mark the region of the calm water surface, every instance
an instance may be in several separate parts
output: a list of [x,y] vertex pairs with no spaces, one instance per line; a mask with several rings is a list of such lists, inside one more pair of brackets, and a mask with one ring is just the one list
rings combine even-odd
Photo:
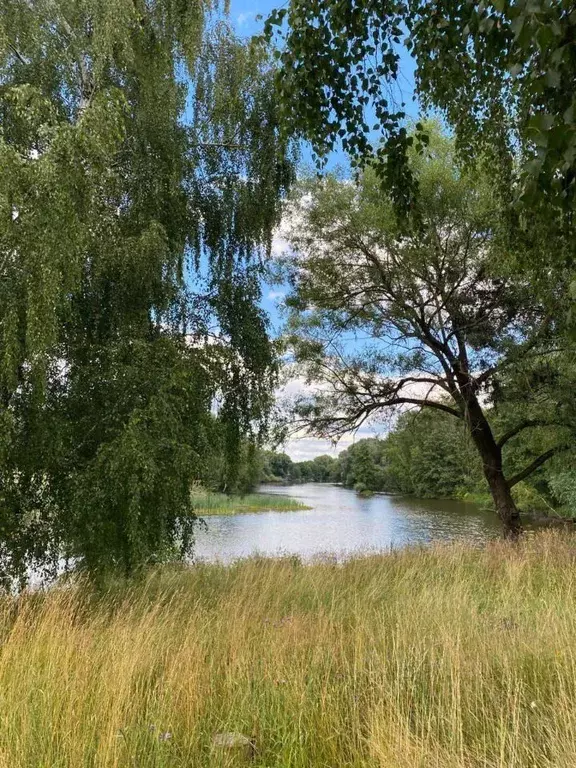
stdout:
[[261,486],[261,493],[286,495],[308,504],[311,510],[292,512],[265,512],[206,518],[207,529],[197,531],[196,555],[199,559],[228,561],[256,554],[271,556],[282,554],[296,554],[307,560],[323,555],[332,554],[342,558],[355,553],[384,550],[416,543],[464,538],[480,541],[500,533],[501,529],[495,515],[474,504],[448,500],[421,500],[396,496],[378,495],[365,499],[360,497],[353,491],[329,484],[304,484],[292,486]]

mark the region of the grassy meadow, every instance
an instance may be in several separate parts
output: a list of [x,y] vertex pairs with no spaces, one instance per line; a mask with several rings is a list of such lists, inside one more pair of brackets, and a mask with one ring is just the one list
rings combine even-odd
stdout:
[[454,544],[355,559],[340,565],[327,561],[303,567],[296,559],[253,559],[229,566],[211,565],[160,569],[135,586],[112,585],[102,596],[80,587],[64,586],[43,593],[3,599],[0,605],[0,768],[77,768],[84,767],[197,768],[223,764],[210,745],[214,733],[233,730],[255,738],[257,749],[252,766],[273,768],[567,768],[576,764],[576,537],[545,533],[530,537],[517,548],[499,541],[480,549]]
[[311,509],[307,505],[287,496],[278,494],[266,494],[254,493],[243,495],[230,495],[199,490],[201,491],[193,491],[192,496],[196,514],[201,517],[215,515],[232,515],[246,513],[277,511],[297,511]]

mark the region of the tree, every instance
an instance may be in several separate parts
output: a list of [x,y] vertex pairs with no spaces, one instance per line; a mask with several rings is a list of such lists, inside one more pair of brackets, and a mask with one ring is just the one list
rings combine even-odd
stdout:
[[327,483],[333,481],[333,477],[336,470],[336,460],[332,457],[328,455],[321,455],[314,458],[311,463],[312,467],[312,477],[314,482]]
[[270,450],[263,452],[263,475],[264,481],[288,481],[292,479],[294,465],[291,459],[287,454]]
[[292,179],[292,165],[279,132],[266,55],[261,47],[241,45],[221,16],[218,2],[158,0],[57,0],[3,0],[0,21],[0,421],[0,518],[4,572],[23,574],[30,563],[53,564],[63,554],[93,569],[109,566],[131,571],[141,563],[189,550],[194,519],[189,500],[190,481],[206,473],[213,443],[223,437],[229,486],[235,484],[238,448],[244,436],[259,432],[265,421],[275,377],[275,354],[267,339],[266,319],[258,307],[261,260],[269,248],[282,194]]
[[484,491],[482,466],[478,452],[463,422],[441,411],[430,409],[414,412],[406,412],[400,416],[384,444],[384,459],[386,467],[385,490],[396,491],[423,497],[455,497],[470,492]]
[[412,141],[425,142],[422,131],[415,137],[408,136],[405,124],[406,112],[400,84],[405,74],[402,68],[402,48],[407,47],[414,57],[416,94],[424,105],[442,111],[455,129],[460,155],[470,161],[489,156],[507,195],[518,157],[522,174],[520,186],[523,208],[544,207],[550,216],[556,210],[565,211],[564,224],[570,229],[576,197],[576,103],[573,85],[576,80],[576,12],[571,0],[490,0],[480,3],[457,0],[385,0],[375,3],[364,0],[293,0],[271,14],[264,30],[269,39],[277,35],[284,44],[278,55],[281,65],[276,81],[286,122],[311,141],[321,156],[341,140],[345,149],[360,163],[370,163],[388,183],[402,207],[410,206],[414,191],[413,178],[407,159]]
[[[527,368],[562,353],[554,340],[558,324],[536,297],[528,281],[506,274],[498,247],[498,206],[489,186],[482,178],[457,171],[451,140],[434,134],[428,152],[413,159],[420,191],[420,206],[411,219],[400,224],[373,170],[365,170],[357,185],[332,177],[307,183],[289,216],[293,255],[284,257],[284,270],[293,290],[287,301],[292,310],[288,331],[296,361],[309,382],[321,385],[313,396],[302,396],[298,405],[299,416],[313,433],[333,439],[384,413],[409,407],[433,409],[463,421],[480,457],[486,480],[507,534],[514,536],[520,531],[520,518],[510,490],[554,455],[569,446],[571,407],[557,402],[551,412],[539,408],[537,394],[525,379],[523,414],[512,412],[508,428],[496,436],[486,413],[490,398],[498,396],[500,379],[511,369]],[[508,443],[523,430],[558,423],[565,426],[550,428],[550,444],[514,474],[505,473],[502,457]]]
[[384,441],[374,438],[367,438],[358,441],[340,453],[338,457],[339,471],[342,481],[345,486],[362,490],[377,491],[389,490],[386,486],[386,475],[384,453]]
[[285,479],[290,479],[292,470],[293,463],[289,456],[284,453],[272,453],[269,461],[269,465],[273,475]]

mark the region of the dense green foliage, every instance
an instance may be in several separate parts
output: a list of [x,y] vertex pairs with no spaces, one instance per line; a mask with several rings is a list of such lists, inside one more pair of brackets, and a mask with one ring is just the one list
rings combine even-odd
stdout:
[[[483,475],[481,461],[468,433],[460,422],[441,412],[424,410],[403,414],[390,432],[381,439],[369,438],[360,440],[338,455],[333,480],[355,489],[412,495],[422,498],[475,498],[485,503],[490,502],[489,489]],[[516,502],[524,512],[540,515],[560,515],[576,517],[576,476],[574,460],[569,454],[562,454],[549,461],[513,489]],[[505,456],[512,468],[522,463],[530,450],[534,435],[520,433],[510,445]]]
[[262,48],[240,44],[222,18],[218,2],[158,0],[81,0],[2,0],[0,19],[0,510],[2,573],[23,573],[28,564],[50,565],[61,555],[76,558],[90,568],[120,565],[125,569],[190,548],[193,520],[189,499],[190,481],[210,472],[212,455],[225,455],[227,486],[235,485],[238,447],[242,437],[258,431],[264,423],[274,382],[275,360],[258,303],[260,256],[267,251],[279,212],[279,198],[293,176],[284,141],[280,138],[269,81],[269,66]]
[[[400,85],[406,74],[402,65],[403,47],[414,56],[416,95],[424,105],[442,111],[455,131],[461,156],[470,163],[489,156],[493,174],[501,179],[504,196],[509,198],[517,181],[524,212],[544,207],[550,216],[555,211],[568,212],[563,224],[571,228],[576,195],[576,99],[573,86],[576,79],[576,12],[570,0],[493,0],[477,3],[460,0],[385,0],[375,3],[364,0],[294,0],[270,14],[265,31],[269,37],[279,36],[285,47],[278,54],[282,67],[277,76],[277,88],[288,124],[311,140],[321,156],[340,141],[357,162],[371,164],[393,189],[397,201],[409,209],[415,188],[407,153],[413,141],[405,127],[406,110]],[[419,131],[417,144],[427,140]]]
[[337,478],[335,474],[338,462],[332,457],[324,454],[308,461],[294,462],[287,454],[271,451],[267,451],[262,453],[262,462],[260,478],[261,482],[283,483],[328,482],[334,482]]
[[427,497],[450,497],[477,490],[479,486],[487,491],[478,454],[462,423],[441,413],[423,411],[402,415],[396,428],[385,442],[384,460],[386,464],[389,486],[401,492]]
[[396,490],[391,482],[388,469],[388,464],[385,454],[385,441],[374,438],[366,438],[357,441],[338,455],[338,462],[335,474],[346,487],[353,488],[359,492]]

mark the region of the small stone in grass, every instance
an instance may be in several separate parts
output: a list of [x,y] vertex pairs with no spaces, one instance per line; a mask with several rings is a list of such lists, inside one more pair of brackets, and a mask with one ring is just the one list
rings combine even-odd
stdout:
[[255,740],[240,733],[230,732],[223,732],[214,735],[212,741],[212,749],[214,753],[218,754],[225,765],[232,765],[250,762],[254,758],[256,750]]

